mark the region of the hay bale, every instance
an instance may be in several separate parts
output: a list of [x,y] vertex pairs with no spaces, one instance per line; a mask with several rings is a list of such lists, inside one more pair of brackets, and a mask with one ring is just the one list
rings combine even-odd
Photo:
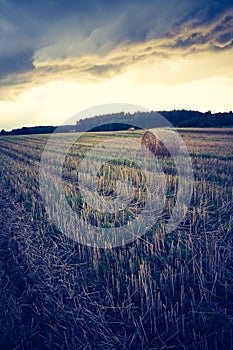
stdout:
[[133,127],[131,127],[127,130],[130,131],[135,131],[135,128]]
[[[155,134],[150,131],[146,131],[143,135],[141,141],[141,146],[143,151],[145,155],[149,155],[151,153],[155,155],[156,156],[167,157],[171,157],[171,154],[168,148],[173,152],[176,153],[180,150],[180,145],[177,139],[171,131],[165,130],[161,130],[157,131],[156,129],[156,133],[157,137],[156,138]],[[159,139],[161,138],[164,142],[164,143]]]

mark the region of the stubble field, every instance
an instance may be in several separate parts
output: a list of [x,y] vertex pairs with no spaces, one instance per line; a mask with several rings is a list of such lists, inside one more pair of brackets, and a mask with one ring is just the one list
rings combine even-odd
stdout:
[[[175,203],[177,180],[177,173],[171,158],[164,157],[159,159],[167,180],[167,196],[164,211],[149,232],[126,246],[109,249],[85,246],[70,239],[56,229],[46,214],[39,190],[39,169],[41,155],[49,135],[19,136],[0,137],[1,213],[0,262],[0,349],[98,349],[202,349],[233,349],[233,271],[232,256],[233,210],[233,135],[232,129],[180,129],[179,132],[186,144],[191,157],[194,174],[194,189],[187,215],[173,233],[166,233],[165,225]],[[98,133],[86,133],[72,148],[63,168],[64,187],[67,199],[74,211],[96,227],[119,227],[138,215],[144,204],[146,193],[146,179],[142,172],[127,157],[121,162],[108,162],[98,174],[97,185],[99,194],[109,200],[115,197],[113,180],[126,177],[138,189],[129,208],[118,215],[106,216],[91,208],[83,202],[77,187],[77,165],[91,148],[103,140],[116,137],[131,138],[140,142],[141,131],[136,132]],[[57,140],[65,138],[62,134],[56,134]],[[62,217],[62,212],[55,215]]]

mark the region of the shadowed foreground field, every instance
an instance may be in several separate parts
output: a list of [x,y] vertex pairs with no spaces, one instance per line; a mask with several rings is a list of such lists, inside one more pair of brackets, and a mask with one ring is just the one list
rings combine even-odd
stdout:
[[[0,138],[1,209],[0,264],[1,287],[0,300],[0,349],[70,349],[137,349],[217,349],[233,349],[233,267],[232,263],[233,199],[233,134],[230,129],[209,130],[201,129],[189,131],[182,129],[180,133],[187,145],[192,159],[194,174],[194,190],[188,213],[183,221],[175,231],[169,234],[165,230],[165,224],[175,202],[177,178],[175,166],[170,158],[160,158],[167,181],[167,195],[166,208],[153,228],[141,238],[127,246],[106,250],[83,246],[68,239],[52,225],[46,214],[39,194],[38,175],[41,154],[49,136],[5,136]],[[140,211],[145,193],[145,179],[138,169],[125,160],[122,164],[107,163],[98,175],[97,186],[99,193],[108,199],[115,195],[110,177],[125,176],[133,181],[139,193],[128,212],[113,218],[106,218],[88,208],[83,202],[77,189],[77,164],[91,147],[104,139],[110,139],[115,136],[132,137],[140,142],[141,131],[131,133],[127,132],[86,134],[72,148],[63,168],[64,186],[68,201],[74,210],[92,223],[114,226],[127,222]],[[57,134],[56,138],[62,142],[63,134]]]

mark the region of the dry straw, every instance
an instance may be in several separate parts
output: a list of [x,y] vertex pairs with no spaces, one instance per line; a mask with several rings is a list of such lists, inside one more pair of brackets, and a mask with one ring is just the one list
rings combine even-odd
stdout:
[[[180,151],[180,146],[176,139],[175,137],[174,139],[172,132],[168,130],[160,130],[154,133],[151,131],[146,131],[143,135],[141,141],[141,145],[143,150],[145,154],[149,154],[149,152],[150,152],[157,156],[168,157],[172,156],[171,155],[170,151],[175,154]],[[162,139],[163,139],[164,143],[160,140]],[[161,139],[160,138],[159,134],[160,136],[161,134]]]

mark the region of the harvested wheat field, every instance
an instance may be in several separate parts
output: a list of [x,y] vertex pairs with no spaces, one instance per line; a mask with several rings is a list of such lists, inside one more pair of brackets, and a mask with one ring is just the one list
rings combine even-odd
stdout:
[[[163,211],[154,225],[146,234],[125,246],[105,249],[83,245],[68,238],[53,225],[46,212],[39,192],[39,170],[41,154],[49,136],[40,135],[28,136],[4,136],[0,138],[1,205],[0,268],[1,280],[0,309],[0,349],[30,350],[39,349],[99,350],[116,349],[148,350],[157,349],[233,349],[233,266],[232,262],[233,204],[233,134],[230,129],[180,129],[179,132],[186,144],[191,157],[194,175],[194,186],[192,198],[186,215],[174,232],[166,233],[165,226],[175,204],[178,179],[176,168],[171,156],[167,153],[158,158],[166,178],[166,203]],[[94,226],[119,227],[138,215],[144,204],[146,193],[146,179],[137,166],[130,161],[128,153],[122,161],[106,163],[98,174],[96,185],[99,194],[108,200],[115,198],[113,179],[128,178],[137,190],[129,208],[118,215],[108,215],[93,209],[84,203],[77,187],[77,165],[91,148],[103,140],[110,140],[116,137],[132,138],[141,144],[142,131],[126,132],[87,133],[73,145],[63,167],[63,177],[64,189],[68,203],[78,215],[82,216]],[[63,134],[56,134],[57,140],[63,141]],[[59,218],[63,213],[55,213]]]

